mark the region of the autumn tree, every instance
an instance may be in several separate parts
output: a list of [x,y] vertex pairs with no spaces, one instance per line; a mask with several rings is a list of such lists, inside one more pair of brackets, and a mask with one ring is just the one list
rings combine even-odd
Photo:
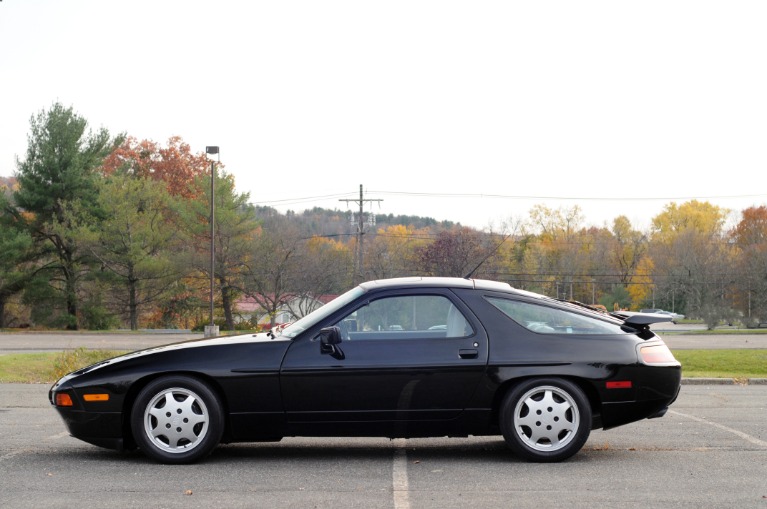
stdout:
[[614,267],[617,269],[620,282],[626,284],[630,283],[648,249],[648,239],[645,234],[633,228],[628,218],[621,215],[613,220],[612,233],[615,242],[611,245],[610,256]]
[[304,242],[302,248],[296,252],[297,262],[294,266],[298,274],[289,279],[294,282],[292,288],[296,297],[287,301],[287,307],[292,314],[297,317],[302,317],[315,309],[321,297],[327,295],[337,295],[347,290],[351,284],[354,267],[353,253],[347,245],[340,241],[318,236],[314,236]]
[[741,214],[741,219],[731,233],[732,238],[738,251],[737,264],[739,276],[737,280],[737,305],[743,315],[749,323],[767,322],[767,206],[745,208]]
[[418,260],[417,272],[424,275],[454,277],[465,277],[469,275],[473,277],[482,277],[489,272],[494,272],[486,262],[496,253],[500,243],[504,241],[503,237],[499,238],[468,227],[456,227],[452,229],[439,232],[433,242],[427,244],[417,250]]
[[682,204],[670,203],[652,222],[650,252],[655,269],[654,282],[656,289],[656,300],[665,307],[673,311],[680,310],[692,315],[704,318],[711,329],[722,319],[728,317],[732,301],[726,297],[731,284],[730,256],[729,247],[722,232],[727,211],[710,203],[693,200]]
[[631,301],[632,309],[638,309],[642,307],[647,303],[654,308],[654,303],[652,300],[653,290],[652,285],[653,281],[654,267],[651,256],[643,256],[636,265],[636,271],[630,282],[627,286],[627,290]]
[[631,299],[631,307],[639,308],[651,293],[650,276],[648,271],[652,266],[651,260],[647,257],[649,240],[646,234],[633,228],[628,218],[621,215],[613,220],[612,231],[612,240],[609,245],[610,268],[616,271],[620,284],[625,286]]
[[171,195],[188,199],[201,197],[204,191],[199,185],[202,177],[210,174],[210,162],[205,153],[193,153],[190,146],[183,141],[181,137],[176,136],[170,138],[164,147],[150,140],[139,140],[130,136],[106,158],[103,165],[103,172],[108,175],[118,172],[126,173],[135,177],[145,178],[164,183]]
[[[582,212],[578,205],[568,208],[551,209],[543,205],[537,205],[529,212],[528,229],[536,238],[527,240],[523,263],[524,271],[536,275],[540,289],[545,293],[556,293],[558,297],[562,296],[575,298],[574,291],[574,284],[577,274],[584,272],[579,265],[583,260],[579,255],[581,245],[578,233],[581,229],[584,220]],[[550,290],[545,292],[543,284],[547,282]]]
[[604,293],[613,293],[617,286],[624,285],[615,278],[616,267],[611,256],[615,240],[610,230],[604,227],[597,227],[591,226],[568,234],[566,243],[558,243],[563,257],[567,260],[567,264],[560,264],[560,271],[563,267],[571,272],[563,277],[564,291],[561,296],[569,299],[592,304],[599,302]]
[[418,230],[411,226],[399,225],[391,225],[384,228],[379,228],[366,245],[365,262],[365,273],[368,279],[382,279],[394,277],[412,276],[416,271],[419,263],[418,254],[428,243],[430,238],[428,229]]
[[295,298],[298,285],[296,278],[301,272],[298,268],[301,258],[299,254],[303,248],[302,235],[296,224],[277,214],[261,217],[264,226],[255,237],[254,247],[245,265],[244,282],[244,290],[270,317],[271,327],[275,325],[276,315],[279,310],[287,306],[289,302]]
[[106,156],[122,142],[122,136],[113,138],[104,127],[95,132],[87,131],[87,120],[57,102],[49,110],[32,117],[25,159],[17,161],[17,176],[19,188],[13,195],[17,206],[30,214],[26,227],[39,248],[41,257],[51,256],[54,261],[46,265],[50,275],[48,282],[53,294],[60,295],[65,305],[65,326],[71,329],[78,329],[78,283],[87,269],[88,255],[81,250],[71,232],[81,224],[97,220],[101,214],[97,206],[97,171]]

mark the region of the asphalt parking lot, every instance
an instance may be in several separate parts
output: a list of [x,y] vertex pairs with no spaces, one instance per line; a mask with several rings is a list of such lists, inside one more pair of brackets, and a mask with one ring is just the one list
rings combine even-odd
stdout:
[[[279,443],[221,445],[206,462],[182,468],[154,464],[138,453],[121,454],[91,446],[69,437],[61,420],[47,402],[47,385],[0,384],[0,507],[65,507],[89,505],[96,507],[381,507],[393,508],[494,507],[767,507],[767,385],[684,385],[679,399],[664,418],[644,421],[608,431],[596,430],[580,453],[565,463],[552,465],[532,464],[520,461],[508,452],[500,437],[404,440],[288,438]],[[56,351],[80,347],[134,350],[203,336],[197,333],[140,334],[0,334],[0,354],[27,351]],[[767,336],[678,336],[659,331],[672,349],[701,348],[767,348]]]
[[204,462],[189,466],[166,466],[152,463],[139,453],[119,453],[94,447],[69,437],[57,414],[46,401],[47,385],[1,384],[0,389],[0,507],[15,508],[65,507],[335,507],[395,508],[594,507],[767,508],[767,386],[744,385],[683,386],[680,397],[666,416],[606,431],[594,431],[584,449],[569,461],[558,464],[533,464],[520,461],[507,451],[500,437],[407,440],[290,438],[278,443],[224,445]]

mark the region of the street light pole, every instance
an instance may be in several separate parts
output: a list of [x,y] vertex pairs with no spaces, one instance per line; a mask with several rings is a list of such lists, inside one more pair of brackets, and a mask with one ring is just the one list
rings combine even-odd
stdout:
[[[215,182],[215,162],[211,159],[211,177],[210,200],[210,293],[209,297],[210,305],[210,324],[205,327],[205,337],[215,337],[219,335],[219,331],[214,322],[214,291],[215,281],[214,277],[215,273]],[[219,146],[206,146],[206,153],[210,155],[215,154],[220,162]]]

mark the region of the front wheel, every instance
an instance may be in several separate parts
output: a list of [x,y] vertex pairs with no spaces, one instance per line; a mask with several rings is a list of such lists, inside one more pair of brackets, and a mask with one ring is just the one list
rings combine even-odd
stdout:
[[147,385],[139,394],[132,409],[131,426],[136,443],[143,452],[159,462],[177,464],[193,462],[207,455],[216,447],[222,437],[224,418],[220,402],[209,386],[198,379],[186,376],[169,376],[155,380]]
[[555,378],[529,379],[514,387],[505,397],[501,407],[500,422],[502,432],[507,444],[514,453],[527,460],[539,462],[556,462],[569,458],[580,450],[588,438],[591,426],[591,408],[588,400],[580,388],[567,380]]

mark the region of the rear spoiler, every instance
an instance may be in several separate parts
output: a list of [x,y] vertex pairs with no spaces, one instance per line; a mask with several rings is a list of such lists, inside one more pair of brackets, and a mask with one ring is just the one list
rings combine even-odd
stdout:
[[[649,330],[649,326],[654,323],[666,322],[670,322],[674,319],[669,315],[650,313],[642,313],[622,310],[606,313],[609,315],[622,321],[632,327],[641,330]],[[564,302],[602,313],[606,312],[594,305],[589,305],[578,301],[561,299],[553,299],[560,302]]]
[[642,313],[627,311],[618,311],[609,313],[613,317],[623,320],[627,325],[641,329],[647,329],[651,324],[663,322],[671,322],[672,318],[668,315],[649,313]]

